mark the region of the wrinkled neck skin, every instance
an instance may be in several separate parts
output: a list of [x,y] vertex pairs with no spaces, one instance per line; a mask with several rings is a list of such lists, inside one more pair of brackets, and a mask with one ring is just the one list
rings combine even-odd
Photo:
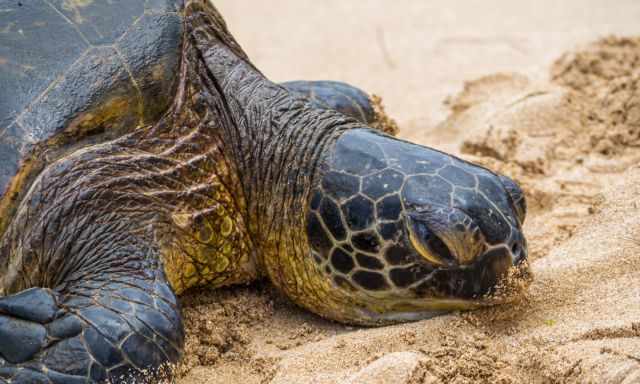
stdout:
[[288,91],[266,79],[246,61],[236,55],[224,45],[211,43],[202,52],[210,77],[207,92],[217,93],[210,101],[216,109],[224,110],[224,123],[219,127],[223,132],[223,150],[235,167],[243,190],[243,198],[252,236],[257,236],[258,243],[263,243],[267,239],[284,235],[283,220],[288,220],[293,216],[301,216],[302,204],[306,203],[310,185],[317,175],[318,167],[326,150],[350,124],[346,118],[336,113],[313,109],[304,101],[290,95]]
[[333,307],[343,307],[340,298],[329,299],[333,290],[329,281],[315,271],[305,229],[305,219],[310,192],[322,173],[322,163],[343,131],[362,126],[339,113],[315,109],[305,101],[291,95],[283,88],[269,81],[251,64],[227,31],[221,19],[211,20],[205,13],[204,20],[194,19],[190,40],[194,52],[206,67],[199,77],[209,110],[216,112],[224,155],[234,167],[243,193],[241,205],[245,207],[243,214],[255,252],[257,270],[269,276],[271,281],[297,303],[321,314],[334,311]]

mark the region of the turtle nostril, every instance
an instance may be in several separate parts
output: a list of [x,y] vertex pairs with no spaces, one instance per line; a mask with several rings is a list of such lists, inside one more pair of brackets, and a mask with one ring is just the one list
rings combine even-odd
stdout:
[[520,242],[516,242],[512,245],[511,250],[512,254],[514,263],[516,265],[520,264],[526,257],[526,252],[524,251],[523,244]]

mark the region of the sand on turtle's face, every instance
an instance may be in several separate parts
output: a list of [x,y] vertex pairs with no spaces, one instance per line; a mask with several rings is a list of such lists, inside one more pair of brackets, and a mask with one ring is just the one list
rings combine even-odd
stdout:
[[343,0],[254,2],[217,0],[217,4],[239,40],[265,74],[278,81],[303,78],[347,80],[383,96],[389,113],[399,121],[401,137],[450,151],[510,175],[523,184],[530,207],[525,227],[530,247],[530,260],[535,279],[526,297],[518,303],[419,322],[375,329],[359,329],[328,322],[295,307],[264,283],[210,292],[196,292],[183,299],[188,346],[179,383],[281,383],[357,384],[364,383],[624,383],[640,383],[640,95],[640,39],[611,38],[588,44],[607,33],[640,36],[640,3],[634,0],[616,2],[543,0],[530,7],[510,0],[453,4],[443,1],[360,2]]

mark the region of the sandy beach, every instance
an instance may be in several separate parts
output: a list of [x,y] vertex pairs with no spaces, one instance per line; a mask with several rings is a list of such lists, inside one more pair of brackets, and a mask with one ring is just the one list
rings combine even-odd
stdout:
[[265,282],[220,290],[191,292],[182,298],[187,334],[186,355],[180,369],[179,383],[275,384],[296,383],[332,384],[521,383],[640,383],[640,74],[640,3],[636,0],[598,1],[441,1],[280,0],[264,2],[222,0],[215,2],[237,39],[255,63],[271,80],[329,79],[349,82],[383,98],[388,113],[398,122],[401,138],[441,149],[509,175],[525,188],[529,209],[525,228],[534,280],[527,294],[516,303],[384,328],[356,328],[329,322],[294,306]]

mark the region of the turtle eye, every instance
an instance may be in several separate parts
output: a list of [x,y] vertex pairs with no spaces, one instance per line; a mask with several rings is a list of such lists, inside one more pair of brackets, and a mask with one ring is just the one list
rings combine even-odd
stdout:
[[424,222],[409,215],[408,218],[408,227],[409,237],[412,245],[417,252],[429,262],[437,266],[443,267],[450,266],[455,264],[455,258],[445,243],[436,235],[430,230]]
[[524,223],[526,215],[527,210],[526,201],[524,194],[522,190],[516,182],[510,178],[506,176],[500,175],[499,177],[508,194],[513,206],[517,216],[518,220],[522,226],[523,222]]

